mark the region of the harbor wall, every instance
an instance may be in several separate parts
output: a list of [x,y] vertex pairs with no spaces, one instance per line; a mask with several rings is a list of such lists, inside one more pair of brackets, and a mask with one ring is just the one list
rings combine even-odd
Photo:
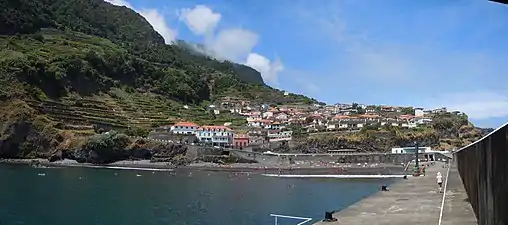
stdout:
[[[251,152],[236,150],[230,150],[231,153],[239,157],[251,160],[254,160],[260,163],[271,164],[284,164],[288,165],[292,162],[300,161],[309,162],[323,162],[346,163],[373,163],[398,164],[406,163],[415,159],[415,154],[387,153],[346,153],[342,154],[338,153],[332,154],[305,154],[283,155],[272,155],[255,152]],[[445,159],[449,159],[449,157],[439,153],[434,153],[435,159],[440,160]]]
[[476,142],[461,149],[454,153],[454,159],[468,196],[468,199],[471,204],[476,216],[479,225],[503,225],[508,224],[508,193],[508,123],[501,127]]

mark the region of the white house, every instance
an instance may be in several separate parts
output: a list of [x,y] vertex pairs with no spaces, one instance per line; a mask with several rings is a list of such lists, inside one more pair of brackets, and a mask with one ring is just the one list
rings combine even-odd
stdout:
[[289,140],[293,139],[292,138],[292,131],[286,131],[276,130],[272,130],[274,131],[269,131],[267,134],[267,136],[270,142]]
[[288,115],[285,113],[279,113],[275,118],[278,120],[286,120],[288,119]]
[[265,128],[268,129],[272,129],[276,130],[284,128],[284,127],[281,123],[276,121],[276,122],[269,123],[271,122],[266,123]]
[[270,122],[269,120],[255,119],[256,120],[252,120],[248,122],[248,125],[252,127],[263,127],[267,126]]
[[404,121],[402,122],[401,123],[401,127],[406,128],[416,128],[417,126],[418,125],[414,122],[410,121]]
[[413,109],[415,110],[415,116],[418,117],[423,117],[425,115],[424,110],[423,108],[417,108]]
[[191,135],[195,134],[199,127],[200,126],[196,124],[191,122],[180,122],[171,126],[170,131],[171,133],[178,134],[184,134]]
[[262,115],[263,118],[268,118],[273,117],[274,113],[270,111],[266,111],[268,112],[264,112]]
[[[416,151],[415,147],[400,147],[398,148],[392,148],[392,153],[398,153],[403,154],[412,153],[416,153]],[[419,147],[418,150],[419,153],[423,153],[426,152],[431,151],[431,147]]]
[[414,122],[417,124],[427,124],[433,121],[432,120],[431,118],[421,118],[419,119],[418,119]]

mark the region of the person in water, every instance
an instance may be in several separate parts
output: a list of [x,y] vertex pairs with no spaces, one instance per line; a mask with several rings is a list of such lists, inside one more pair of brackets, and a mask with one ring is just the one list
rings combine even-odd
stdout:
[[439,189],[439,193],[442,193],[442,185],[443,181],[442,180],[442,176],[440,172],[437,172],[437,176],[436,176],[438,187],[439,185],[438,191]]

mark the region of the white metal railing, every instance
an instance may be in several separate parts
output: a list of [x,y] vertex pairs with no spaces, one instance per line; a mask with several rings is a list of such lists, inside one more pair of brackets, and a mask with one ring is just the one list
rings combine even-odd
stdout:
[[274,214],[270,214],[270,216],[274,217],[275,221],[275,225],[278,225],[278,218],[286,218],[291,219],[302,220],[302,222],[301,222],[296,225],[301,225],[311,221],[312,219],[313,218],[308,218],[300,217],[290,216]]

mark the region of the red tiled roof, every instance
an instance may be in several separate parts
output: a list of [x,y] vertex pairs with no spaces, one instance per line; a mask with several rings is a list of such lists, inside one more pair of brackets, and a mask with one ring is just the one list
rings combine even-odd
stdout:
[[414,117],[413,115],[400,115],[399,118],[404,119],[410,119]]
[[179,122],[173,125],[176,126],[184,126],[195,127],[199,127],[199,125],[195,123],[191,122]]

